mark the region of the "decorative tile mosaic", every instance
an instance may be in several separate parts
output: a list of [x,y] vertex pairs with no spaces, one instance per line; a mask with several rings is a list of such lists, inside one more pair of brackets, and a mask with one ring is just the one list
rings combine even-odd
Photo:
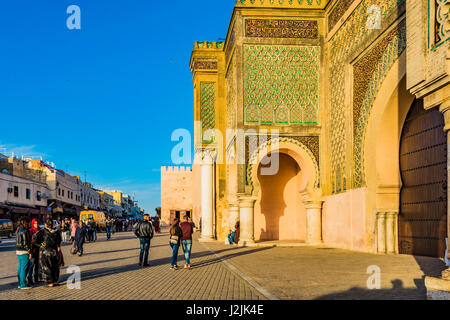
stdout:
[[394,63],[406,48],[406,24],[404,20],[384,38],[355,65],[354,79],[358,81],[354,85],[354,156],[353,154],[354,168],[353,187],[357,188],[365,186],[364,168],[364,149],[363,147],[365,135],[371,109],[379,89],[384,79]]
[[[200,118],[202,125],[202,133],[209,129],[215,129],[215,117],[216,119],[215,110],[216,82],[200,82]],[[203,141],[208,142],[208,139]]]
[[347,123],[345,104],[345,69],[356,50],[377,30],[371,30],[367,29],[368,9],[371,5],[377,5],[380,9],[381,18],[384,20],[392,14],[398,13],[400,7],[404,5],[405,0],[363,0],[350,15],[346,21],[333,36],[329,41],[329,50],[330,64],[329,68],[330,82],[328,93],[330,101],[330,111],[328,116],[329,128],[328,139],[330,154],[330,166],[329,170],[332,174],[332,178],[329,182],[330,189],[335,193],[341,192],[345,191],[348,186],[348,178],[346,175],[346,152],[347,144],[352,142],[347,140],[346,131],[346,121]]
[[253,45],[244,45],[244,107],[245,123],[250,124],[265,124],[269,125],[278,124],[299,125],[303,124],[310,125],[317,125],[319,120],[319,79],[320,57],[320,47],[316,46]]
[[233,84],[234,78],[235,63],[236,59],[233,57],[230,63],[228,73],[226,77],[227,87],[227,129],[235,129],[237,124],[237,107],[236,94],[235,89]]
[[438,44],[443,41],[447,40],[450,36],[450,32],[448,27],[446,27],[446,22],[448,25],[449,13],[449,0],[435,0],[435,18],[436,21],[435,26],[435,44]]
[[318,23],[314,20],[291,20],[269,19],[245,19],[245,35],[248,37],[277,38],[287,38],[310,39],[317,39],[319,35],[318,30]]
[[328,17],[328,31],[331,31],[345,13],[350,6],[352,5],[355,0],[339,0],[331,11]]
[[236,37],[236,30],[235,32],[236,25],[234,25],[232,30],[231,33],[229,41],[227,44],[225,53],[226,61],[228,61],[232,52],[233,49],[235,45]]
[[[261,141],[257,142],[256,136],[246,136],[246,169],[247,175],[246,180],[246,184],[253,186],[253,183],[251,175],[252,168],[260,149],[266,146],[271,144],[275,141],[282,142],[289,142],[301,147],[303,149],[308,153],[313,161],[315,168],[315,175],[317,178],[314,184],[316,188],[320,188],[320,165],[319,142],[319,136],[281,136],[273,139],[270,135],[266,137],[266,141]],[[258,148],[255,147],[258,145]],[[252,154],[249,152],[252,151]]]
[[217,61],[205,60],[196,60],[194,63],[194,70],[200,70],[198,69],[205,70],[216,70],[218,67],[218,63]]

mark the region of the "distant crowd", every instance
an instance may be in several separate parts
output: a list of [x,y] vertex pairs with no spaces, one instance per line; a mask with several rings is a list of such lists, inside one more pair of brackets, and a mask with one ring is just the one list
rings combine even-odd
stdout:
[[[18,288],[24,290],[32,288],[37,282],[44,282],[50,287],[58,286],[60,267],[64,266],[64,258],[61,249],[61,245],[68,244],[73,244],[69,252],[74,255],[82,256],[85,242],[97,242],[97,234],[101,229],[94,219],[89,219],[85,221],[79,221],[73,218],[72,219],[54,220],[48,219],[42,227],[37,219],[33,219],[30,224],[29,217],[21,217],[18,221],[16,232],[16,253],[18,260]],[[108,216],[105,225],[107,240],[111,240],[111,235],[117,232],[134,231],[140,224],[139,220],[129,219],[115,219]],[[150,219],[146,217],[144,221],[150,221],[152,233],[160,232],[160,222],[158,218]]]

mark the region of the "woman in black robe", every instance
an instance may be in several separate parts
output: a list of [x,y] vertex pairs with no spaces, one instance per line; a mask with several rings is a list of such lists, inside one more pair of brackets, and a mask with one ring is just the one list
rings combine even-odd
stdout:
[[57,286],[60,273],[60,269],[59,252],[62,239],[61,238],[61,233],[57,230],[53,229],[53,223],[50,219],[46,221],[45,228],[36,233],[33,237],[33,240],[36,245],[40,245],[39,256],[39,277],[41,281],[45,281],[49,287]]

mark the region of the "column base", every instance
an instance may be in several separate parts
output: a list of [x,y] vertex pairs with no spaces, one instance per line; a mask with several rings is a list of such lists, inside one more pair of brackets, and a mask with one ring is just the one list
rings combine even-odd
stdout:
[[239,240],[238,245],[238,246],[245,247],[245,246],[255,244],[255,242],[256,241],[252,240],[246,239],[248,240]]
[[317,245],[322,245],[323,243],[323,241],[321,240],[308,240],[304,242],[308,245],[314,246]]

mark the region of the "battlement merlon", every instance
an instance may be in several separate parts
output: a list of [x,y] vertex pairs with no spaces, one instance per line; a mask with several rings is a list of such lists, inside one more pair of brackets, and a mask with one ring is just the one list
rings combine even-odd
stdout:
[[332,1],[329,0],[236,0],[235,8],[250,8],[254,7],[259,8],[281,8],[304,9],[325,9],[327,5]]
[[169,174],[188,173],[192,172],[192,168],[191,167],[179,166],[162,166],[161,169],[161,175]]
[[195,41],[194,47],[191,55],[190,64],[190,69],[193,74],[196,72],[217,73],[219,66],[219,61],[224,54],[224,42],[214,42],[202,41],[204,42]]

